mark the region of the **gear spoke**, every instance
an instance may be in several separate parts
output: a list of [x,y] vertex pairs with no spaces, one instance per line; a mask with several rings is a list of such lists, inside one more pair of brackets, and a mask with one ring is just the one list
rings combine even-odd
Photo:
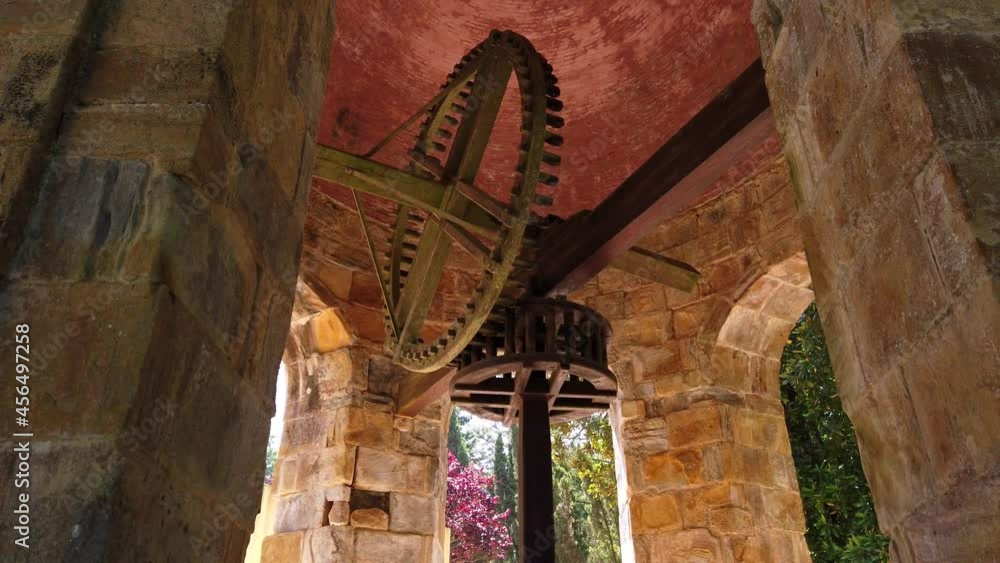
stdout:
[[[386,343],[397,363],[413,371],[430,372],[452,364],[493,314],[495,305],[509,303],[525,290],[524,284],[507,281],[524,277],[523,270],[532,264],[520,257],[527,227],[536,221],[531,208],[552,202],[550,196],[537,193],[537,188],[556,185],[554,171],[561,159],[550,148],[560,143],[550,129],[561,126],[561,120],[552,114],[562,109],[550,66],[524,37],[512,32],[493,31],[489,38],[464,57],[432,102],[410,158],[409,173],[437,184],[432,207],[425,201],[400,197],[407,209],[399,212],[393,235],[389,272],[390,294],[401,330]],[[512,74],[517,78],[521,112],[521,143],[516,148],[518,159],[508,204],[476,188],[476,181]],[[483,264],[483,272],[463,315],[456,319],[440,338],[426,344],[419,339],[451,251],[453,241]],[[405,236],[416,240],[405,246],[400,242]],[[408,212],[415,207],[423,211],[418,217]]]

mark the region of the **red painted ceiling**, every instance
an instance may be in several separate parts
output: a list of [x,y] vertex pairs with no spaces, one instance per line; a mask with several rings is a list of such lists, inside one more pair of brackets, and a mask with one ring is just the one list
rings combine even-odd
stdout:
[[[367,151],[432,98],[456,62],[493,29],[510,29],[526,36],[554,67],[565,104],[560,182],[552,211],[563,216],[596,206],[674,133],[760,55],[750,19],[751,0],[337,0],[336,31],[320,134],[320,143],[357,154]],[[512,171],[507,157],[488,154],[478,182],[494,192],[506,191]],[[501,112],[501,123],[492,139],[499,152],[516,150],[516,112]],[[413,144],[415,129],[390,146],[378,159],[401,168],[405,165],[405,149]],[[737,164],[722,184],[741,179],[760,161],[773,157],[774,151],[760,151],[747,162]],[[321,189],[345,200],[346,190],[320,184]]]

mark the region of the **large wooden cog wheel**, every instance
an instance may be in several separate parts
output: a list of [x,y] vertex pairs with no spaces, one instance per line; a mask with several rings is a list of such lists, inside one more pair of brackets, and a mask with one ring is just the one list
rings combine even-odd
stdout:
[[[551,204],[551,196],[539,193],[539,185],[554,187],[558,180],[554,172],[561,159],[548,150],[563,143],[561,138],[550,130],[561,127],[559,92],[551,67],[525,37],[509,31],[493,31],[488,39],[468,53],[457,66],[430,107],[411,157],[409,172],[445,186],[438,213],[429,213],[403,203],[398,210],[388,258],[382,277],[389,309],[386,317],[387,347],[395,362],[412,371],[431,372],[447,366],[466,348],[493,310],[513,271],[524,241],[526,228],[533,222],[532,207]],[[490,196],[476,187],[476,179],[512,73],[516,77],[522,114],[518,160],[508,202]],[[420,338],[447,261],[453,240],[481,261],[483,274],[468,302],[463,315],[453,321],[449,328],[429,343]],[[497,229],[478,229],[460,219],[473,211],[490,215]]]
[[528,298],[507,311],[509,318],[503,335],[476,341],[459,357],[459,372],[454,376],[451,392],[452,402],[485,418],[509,424],[517,422],[524,395],[544,396],[547,402],[549,419],[553,422],[564,422],[607,410],[617,395],[617,380],[608,367],[607,345],[611,334],[609,323],[598,313],[584,306],[561,299]]

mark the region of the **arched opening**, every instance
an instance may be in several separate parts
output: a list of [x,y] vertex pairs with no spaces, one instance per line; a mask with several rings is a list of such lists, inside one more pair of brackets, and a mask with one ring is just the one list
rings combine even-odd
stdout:
[[[355,337],[337,309],[326,306],[306,284],[298,280],[291,322],[282,359],[279,365],[274,393],[274,411],[266,441],[262,445],[266,450],[260,510],[255,519],[254,528],[247,546],[244,563],[259,563],[269,561],[273,556],[265,557],[264,541],[288,524],[288,519],[296,515],[287,508],[287,489],[295,490],[299,462],[303,427],[319,427],[325,423],[322,408],[316,401],[322,394],[335,394],[347,385],[351,369],[332,355],[354,343]],[[329,522],[332,503],[323,503],[324,522]],[[314,462],[309,472],[317,474],[320,465]],[[283,442],[289,442],[288,447],[283,447]]]
[[[479,417],[472,412],[457,407],[452,410],[447,444],[450,452],[447,516],[451,537],[451,562],[482,561],[517,562],[524,547],[519,545],[518,532],[517,429]],[[552,425],[553,484],[555,500],[555,536],[557,561],[569,563],[602,563],[621,560],[615,451],[608,413],[599,413],[584,418]]]
[[830,563],[842,561],[879,562],[888,560],[889,538],[880,533],[872,497],[862,466],[855,430],[843,407],[838,391],[818,311],[814,303],[807,308],[789,335],[781,360],[780,383],[782,402],[806,520],[806,538],[814,563]]

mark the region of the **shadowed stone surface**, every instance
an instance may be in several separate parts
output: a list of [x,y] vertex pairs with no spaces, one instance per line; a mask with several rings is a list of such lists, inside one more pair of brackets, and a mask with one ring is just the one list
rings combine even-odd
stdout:
[[994,508],[1000,498],[994,483],[1000,464],[996,433],[984,434],[985,425],[995,427],[999,416],[997,335],[1000,317],[1000,280],[997,269],[996,144],[1000,134],[1000,105],[991,93],[1000,86],[997,7],[989,2],[920,2],[901,0],[837,3],[760,1],[755,6],[755,20],[765,50],[769,89],[795,183],[806,248],[844,407],[853,421],[881,528],[892,537],[892,559],[901,563],[987,560],[996,555],[1000,521]]
[[[267,2],[252,1],[197,5],[131,0],[120,2],[5,3],[0,36],[0,307],[5,321],[0,353],[14,357],[13,324],[29,323],[32,346],[31,425],[34,437],[31,550],[3,550],[11,562],[241,562],[258,505],[267,421],[273,411],[274,382],[291,310],[311,162],[301,148],[313,146],[333,24],[330,4],[303,0],[285,7],[312,17],[296,22]],[[295,46],[301,77],[294,89],[275,63]],[[1,508],[13,511],[13,478],[4,479]],[[251,59],[239,39],[252,34],[260,51]],[[0,466],[10,469],[12,444],[4,438]],[[296,147],[295,158],[286,158],[275,147]],[[12,387],[3,385],[3,402],[13,404]],[[5,526],[0,539],[10,547],[13,530]]]

